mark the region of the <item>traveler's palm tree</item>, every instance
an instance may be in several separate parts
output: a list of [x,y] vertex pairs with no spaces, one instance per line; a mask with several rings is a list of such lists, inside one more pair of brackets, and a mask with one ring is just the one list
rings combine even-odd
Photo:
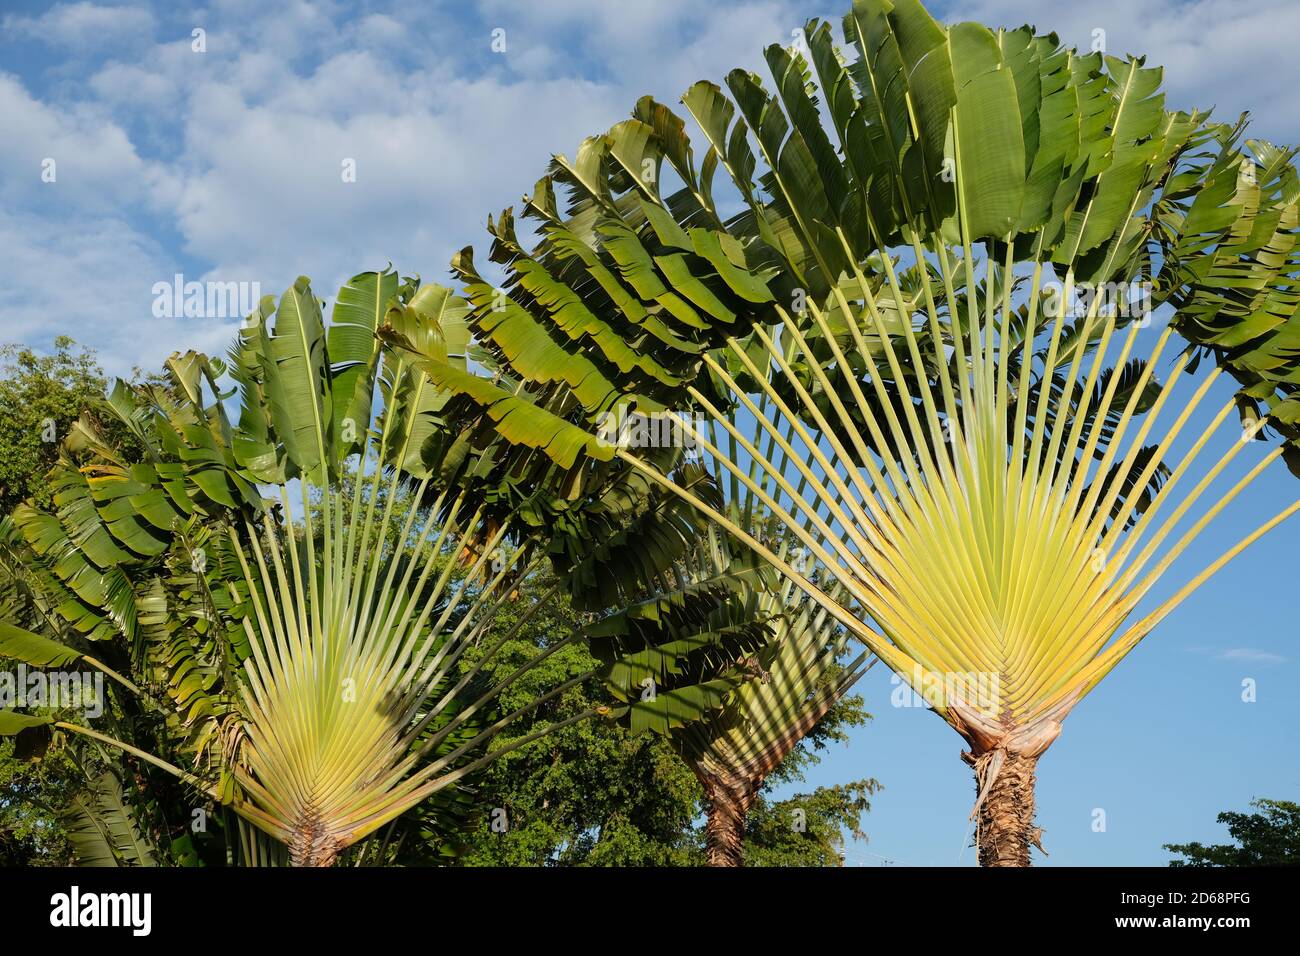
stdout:
[[768,779],[843,698],[870,665],[865,652],[846,663],[842,658],[844,637],[825,610],[805,604],[796,610],[771,605],[792,598],[793,581],[785,587],[764,592],[759,613],[770,615],[774,637],[753,659],[760,676],[740,685],[723,709],[686,723],[671,734],[675,749],[700,780],[707,801],[706,852],[710,865],[737,866],[742,863],[748,812]]
[[[767,569],[742,545],[710,528],[664,576],[674,583],[653,596],[605,618],[587,631],[595,655],[610,663],[605,679],[614,695],[627,703],[630,729],[665,734],[702,784],[707,804],[706,849],[710,866],[741,866],[747,814],[765,781],[851,688],[872,663],[866,651],[847,662],[846,632],[825,610],[801,595],[793,581]],[[779,526],[735,509],[731,518],[767,540],[781,536]],[[785,535],[776,552],[798,562],[799,545]]]
[[[629,119],[555,163],[527,203],[542,238],[531,251],[518,241],[509,211],[493,224],[493,255],[511,274],[506,297],[480,278],[467,251],[458,258],[478,337],[528,389],[494,390],[434,361],[424,367],[438,385],[482,406],[507,439],[577,475],[619,462],[691,505],[779,570],[928,700],[966,741],[977,784],[977,841],[982,864],[1027,865],[1034,828],[1034,767],[1072,709],[1163,619],[1231,558],[1300,507],[1292,504],[1137,617],[1138,607],[1208,524],[1282,454],[1295,466],[1300,317],[1295,286],[1299,189],[1290,155],[1196,114],[1165,111],[1159,72],[1140,60],[1080,54],[1028,29],[991,31],[977,24],[940,25],[914,0],[857,0],[843,27],[854,58],[834,48],[828,24],[806,27],[804,49],[768,48],[774,92],[743,70],[727,77],[731,96],[704,82],[682,97],[706,144],[698,168],[682,119],[646,97]],[[591,443],[609,418],[633,410],[667,416],[697,438],[702,454],[739,485],[739,502],[769,510],[808,551],[809,567],[798,566],[636,449]],[[1248,408],[1245,437],[1274,425],[1290,442],[1263,455],[1228,421],[1238,403]],[[1239,395],[1206,415],[1200,411],[1223,368],[1241,381]],[[1219,366],[1194,383],[1175,334],[1217,358]],[[726,217],[713,180],[723,168],[743,211]],[[736,408],[756,422],[765,441],[753,442],[734,420]],[[567,214],[556,203],[557,184],[573,195]],[[1144,289],[1150,301],[1134,303],[1116,290]],[[1252,459],[1241,477],[1228,470],[1240,454]],[[1172,362],[1163,384],[1154,375],[1159,361]]]
[[[399,352],[384,352],[375,333],[380,324],[446,361],[464,365],[463,303],[443,288],[405,283],[389,272],[360,274],[341,290],[328,329],[306,279],[300,279],[277,303],[267,297],[242,331],[229,369],[243,391],[238,422],[228,421],[217,384],[224,367],[192,353],[170,361],[174,389],[115,390],[111,403],[148,451],[147,461],[127,463],[84,425],[75,437],[92,455],[82,468],[66,457],[53,478],[57,514],[20,506],[14,519],[38,559],[32,569],[56,592],[59,627],[36,632],[8,622],[0,632],[0,653],[41,667],[96,666],[147,705],[179,744],[174,762],[71,717],[0,711],[0,734],[55,728],[118,748],[171,774],[238,814],[245,860],[328,866],[344,850],[460,780],[508,747],[483,752],[495,734],[553,693],[512,714],[493,708],[497,694],[544,658],[486,681],[483,669],[515,631],[477,651],[472,668],[458,665],[465,650],[482,642],[494,608],[510,597],[511,583],[547,557],[534,532],[494,506],[491,497],[510,497],[508,481],[492,470],[491,448],[477,448],[439,416],[445,401]],[[123,674],[103,661],[119,636],[129,648]],[[553,729],[545,727],[508,746],[518,746]]]
[[[764,581],[756,588],[748,614],[767,624],[771,639],[743,660],[759,677],[739,684],[720,709],[708,711],[667,731],[676,750],[700,780],[707,802],[706,851],[710,865],[741,866],[747,814],[767,779],[848,692],[873,662],[866,651],[846,661],[846,634],[826,610],[801,595],[791,578]],[[711,533],[708,552],[700,563],[698,574],[722,571],[728,560],[728,544]],[[776,548],[777,555],[792,550],[789,542]]]
[[[706,528],[664,576],[677,584],[647,604],[687,607],[693,593],[702,587],[723,588],[737,621],[762,624],[762,639],[749,647],[728,647],[723,659],[735,683],[718,682],[717,647],[685,644],[686,653],[664,654],[665,647],[683,648],[673,614],[644,614],[639,604],[606,620],[603,631],[621,636],[618,643],[595,642],[595,652],[613,662],[608,678],[615,696],[631,701],[631,724],[665,734],[700,781],[707,801],[706,852],[710,866],[741,866],[748,812],[770,774],[796,749],[875,661],[866,651],[847,661],[847,634],[829,613],[800,593],[793,580],[764,567],[749,548],[715,528]],[[708,473],[708,488],[727,491],[733,505],[727,508],[729,519],[799,569],[809,564],[806,548],[753,497],[744,497],[735,473]],[[725,419],[728,429],[747,427],[750,444],[764,446],[777,459],[784,457],[754,418],[732,410]],[[680,696],[715,686],[726,693],[696,709],[684,710]],[[636,427],[611,436],[621,445],[636,445]],[[665,436],[693,446],[694,437],[673,426]],[[629,636],[648,644],[641,657]],[[810,533],[811,521],[804,515],[801,527]],[[704,651],[699,661],[689,658],[694,650]],[[646,683],[655,691],[646,699]]]

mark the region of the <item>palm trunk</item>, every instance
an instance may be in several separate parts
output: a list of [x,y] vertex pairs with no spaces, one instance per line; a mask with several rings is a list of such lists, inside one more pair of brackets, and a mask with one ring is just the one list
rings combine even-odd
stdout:
[[716,751],[703,757],[698,754],[683,757],[694,771],[704,790],[707,807],[706,838],[706,860],[708,866],[743,867],[743,847],[747,814],[768,774],[778,766],[849,688],[845,685],[835,692],[821,695],[812,707],[792,722],[776,739],[750,760],[740,763],[721,759]]
[[331,867],[343,847],[326,830],[316,811],[308,811],[299,820],[292,832],[288,847],[290,865],[296,867]]
[[976,819],[976,840],[979,864],[986,867],[1027,867],[1031,865],[1030,846],[1037,846],[1041,852],[1041,830],[1034,825],[1035,809],[1035,769],[1038,758],[1012,751],[994,750],[975,757],[963,753],[963,758],[975,768],[977,796]]
[[310,852],[305,855],[298,856],[291,852],[290,857],[290,865],[296,867],[332,867],[337,857],[337,851],[331,850],[325,850],[317,852]]
[[726,781],[722,777],[699,774],[707,802],[706,845],[707,866],[728,867],[743,867],[743,844],[748,810],[752,803],[756,790],[748,781]]

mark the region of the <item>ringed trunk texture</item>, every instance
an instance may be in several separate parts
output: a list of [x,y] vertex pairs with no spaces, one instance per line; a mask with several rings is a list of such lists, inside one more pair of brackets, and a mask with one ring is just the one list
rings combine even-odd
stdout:
[[288,845],[290,865],[296,867],[329,867],[333,865],[339,853],[343,848],[342,844],[330,834],[320,817],[315,811],[307,811],[293,829]]
[[700,774],[700,778],[708,804],[706,830],[706,863],[712,867],[743,867],[743,848],[747,814],[757,790],[747,781],[727,781],[720,777]]
[[963,753],[963,758],[975,768],[977,796],[976,817],[976,841],[980,866],[988,867],[1027,867],[1031,865],[1030,845],[1044,852],[1041,843],[1042,830],[1035,826],[1035,770],[1038,757],[1008,750],[993,750],[976,757]]
[[730,758],[724,751],[683,756],[701,783],[708,807],[706,829],[706,861],[708,866],[743,867],[743,849],[747,814],[766,778],[793,750],[849,688],[843,687],[836,692],[822,694],[809,709],[791,722],[779,736],[751,758],[743,761]]

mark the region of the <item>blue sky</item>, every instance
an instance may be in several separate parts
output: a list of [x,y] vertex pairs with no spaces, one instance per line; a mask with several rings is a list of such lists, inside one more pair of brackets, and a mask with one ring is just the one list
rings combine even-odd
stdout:
[[[761,51],[813,16],[839,16],[841,3],[794,0],[609,2],[598,0],[319,3],[216,0],[206,5],[80,2],[53,5],[4,0],[0,35],[0,341],[45,346],[60,332],[96,347],[110,372],[155,366],[177,347],[222,353],[238,320],[154,317],[153,285],[181,272],[187,280],[257,283],[275,294],[302,273],[328,298],[347,275],[392,261],[401,271],[444,282],[450,254],[470,242],[484,248],[484,220],[529,191],[549,158],[625,117],[641,93],[672,103],[697,78],[719,79],[732,66],[761,67]],[[1292,729],[1300,719],[1294,553],[1296,525],[1279,529],[1185,604],[1073,713],[1040,767],[1040,821],[1052,863],[1107,865],[1163,863],[1162,842],[1218,838],[1214,814],[1260,795],[1298,799],[1300,775]],[[1102,29],[1110,53],[1140,52],[1164,67],[1171,105],[1215,105],[1223,117],[1251,108],[1254,135],[1282,143],[1300,140],[1300,117],[1287,93],[1300,79],[1293,38],[1300,32],[1300,6],[1288,0],[1094,1],[974,0],[933,5],[938,16],[1012,26],[1029,21],[1084,46]],[[966,819],[974,796],[956,735],[930,713],[890,706],[889,672],[877,667],[862,685],[876,720],[813,772],[812,784],[875,776],[885,784],[865,822],[872,839],[849,854],[860,864],[972,864]],[[1280,467],[1261,481],[1250,501],[1228,511],[1171,575],[1179,583],[1296,495],[1298,486]],[[1241,680],[1258,683],[1257,702],[1241,702]],[[1092,831],[1096,808],[1106,811],[1106,832]],[[41,181],[46,159],[55,160],[55,182]],[[340,167],[355,162],[356,182],[344,182]],[[204,30],[205,52],[194,51],[195,29]]]

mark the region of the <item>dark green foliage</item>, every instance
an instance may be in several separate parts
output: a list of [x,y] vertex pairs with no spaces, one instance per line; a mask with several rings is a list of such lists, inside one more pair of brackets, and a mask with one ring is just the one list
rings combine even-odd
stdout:
[[1207,846],[1197,842],[1182,844],[1164,844],[1163,848],[1186,858],[1169,861],[1171,867],[1288,866],[1300,866],[1300,804],[1291,801],[1264,799],[1255,799],[1250,804],[1260,812],[1252,813],[1225,811],[1216,816],[1217,822],[1225,824],[1234,843]]
[[66,865],[71,859],[66,832],[56,811],[75,791],[76,769],[64,755],[36,762],[14,757],[14,740],[0,738],[0,866]]
[[25,346],[7,345],[0,349],[0,437],[0,514],[8,514],[17,503],[32,495],[42,506],[49,504],[51,490],[43,478],[57,459],[59,444],[82,413],[104,396],[107,384],[93,351],[77,347],[70,337],[56,336],[53,355],[42,355]]
[[[518,749],[492,764],[478,779],[474,814],[459,865],[524,866],[667,866],[704,864],[703,792],[695,776],[675,752],[670,738],[654,733],[632,734],[623,721],[597,719],[569,727]],[[848,740],[848,730],[868,721],[861,697],[847,696],[838,703],[773,774],[751,810],[746,841],[746,863],[765,866],[840,865],[844,830],[860,837],[860,817],[877,785],[874,780],[859,781],[773,802],[770,788],[802,779],[803,770],[818,760],[817,751]],[[529,621],[495,663],[509,669],[568,638],[584,619],[557,599]],[[589,672],[596,663],[581,642],[565,645],[506,692],[500,703],[504,710],[519,706],[574,677]],[[571,715],[608,699],[594,677],[567,690],[525,724],[496,739],[501,747],[539,725]],[[515,623],[515,610],[504,608],[496,627],[502,635]],[[523,587],[541,590],[547,581],[528,581]]]

